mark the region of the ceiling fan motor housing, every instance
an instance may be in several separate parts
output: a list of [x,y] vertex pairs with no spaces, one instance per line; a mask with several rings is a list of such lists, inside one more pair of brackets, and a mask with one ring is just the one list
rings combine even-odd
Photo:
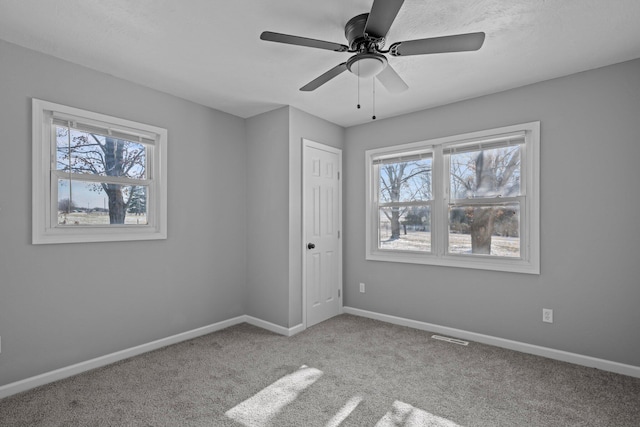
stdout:
[[387,58],[378,52],[378,44],[384,40],[372,39],[365,32],[365,27],[370,13],[365,13],[356,16],[349,20],[345,26],[345,36],[349,43],[350,50],[359,52],[347,61],[347,69],[354,74],[360,77],[372,77],[382,71],[387,66]]
[[369,14],[365,13],[356,16],[350,19],[345,26],[345,36],[349,43],[350,50],[359,50],[359,46],[366,42],[365,32],[364,32],[367,21]]

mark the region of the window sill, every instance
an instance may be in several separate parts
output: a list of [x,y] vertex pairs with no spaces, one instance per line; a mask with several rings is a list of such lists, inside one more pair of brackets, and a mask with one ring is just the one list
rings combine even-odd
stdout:
[[33,240],[33,244],[51,244],[74,243],[104,242],[117,241],[150,240],[158,240],[167,239],[166,233],[149,226],[132,226],[134,229],[128,227],[112,228],[96,228],[94,227],[90,229],[78,227],[78,229],[67,228],[59,230],[54,229],[43,233],[37,233],[34,229]]
[[540,275],[540,270],[539,265],[525,260],[501,258],[473,258],[463,255],[455,255],[437,256],[434,254],[418,253],[409,251],[403,252],[394,252],[379,251],[367,253],[365,259],[369,261],[376,261],[406,263],[415,264],[462,268],[476,269],[498,271]]

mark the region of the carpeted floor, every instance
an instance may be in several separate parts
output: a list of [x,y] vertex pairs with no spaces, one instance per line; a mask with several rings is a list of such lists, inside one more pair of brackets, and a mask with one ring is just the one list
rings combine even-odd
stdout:
[[321,426],[325,427],[348,426],[636,426],[640,426],[640,379],[583,367],[476,343],[463,346],[431,339],[431,333],[348,315],[340,315],[289,338],[244,324],[142,355],[102,368],[0,400],[0,426]]

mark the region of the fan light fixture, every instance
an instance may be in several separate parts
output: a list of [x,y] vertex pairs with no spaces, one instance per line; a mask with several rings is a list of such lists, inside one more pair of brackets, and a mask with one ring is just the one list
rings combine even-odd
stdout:
[[387,60],[383,55],[375,53],[361,53],[351,57],[347,62],[347,69],[357,76],[365,78],[372,77],[380,73],[387,65]]

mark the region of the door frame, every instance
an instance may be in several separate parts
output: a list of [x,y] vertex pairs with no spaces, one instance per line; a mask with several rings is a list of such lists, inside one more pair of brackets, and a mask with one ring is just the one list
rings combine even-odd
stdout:
[[343,258],[342,254],[343,250],[342,209],[342,184],[343,180],[342,167],[342,149],[337,148],[304,138],[302,138],[302,186],[301,190],[302,194],[302,233],[300,245],[302,253],[302,315],[303,329],[307,329],[307,295],[306,256],[307,252],[306,243],[306,203],[307,199],[306,184],[306,172],[307,148],[313,148],[337,154],[338,158],[338,228],[339,232],[338,253],[338,287],[339,291],[338,304],[338,314],[343,314]]

